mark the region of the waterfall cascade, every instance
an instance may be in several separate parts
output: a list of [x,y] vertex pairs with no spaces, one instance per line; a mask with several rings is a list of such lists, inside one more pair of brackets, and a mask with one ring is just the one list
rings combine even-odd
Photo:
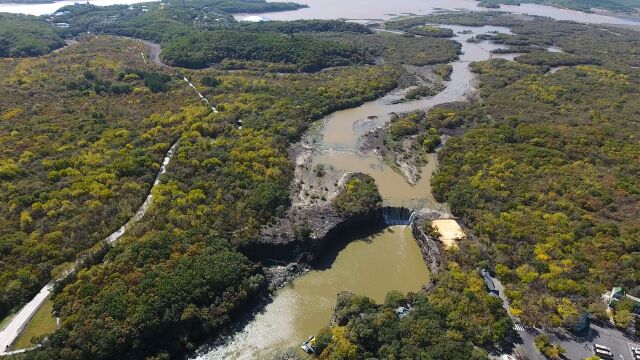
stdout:
[[388,206],[381,209],[384,225],[390,226],[393,225],[410,225],[413,216],[414,210],[402,207],[392,207]]

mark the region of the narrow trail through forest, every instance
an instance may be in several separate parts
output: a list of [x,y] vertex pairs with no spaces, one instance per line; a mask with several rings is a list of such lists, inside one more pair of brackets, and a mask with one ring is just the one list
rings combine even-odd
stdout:
[[[0,332],[0,356],[4,356],[22,352],[23,350],[10,351],[12,345],[47,298],[51,296],[55,283],[62,281],[76,271],[80,261],[76,261],[76,265],[51,282],[46,285],[35,295],[33,299],[23,306],[20,310]],[[142,204],[131,218],[117,230],[103,240],[112,247],[131,226],[143,218],[147,212],[153,200],[153,189],[159,184],[161,176],[166,172],[166,169],[178,146],[179,140],[176,140],[168,150],[164,157],[160,168],[155,178],[154,182]],[[155,63],[165,68],[169,66],[161,62],[159,55],[161,50],[160,45],[145,41],[141,41],[150,47],[149,57]],[[214,113],[219,112],[195,87],[192,82],[184,76],[181,77],[190,87],[194,89],[200,99],[208,104]],[[142,54],[142,60],[147,63],[143,52]]]

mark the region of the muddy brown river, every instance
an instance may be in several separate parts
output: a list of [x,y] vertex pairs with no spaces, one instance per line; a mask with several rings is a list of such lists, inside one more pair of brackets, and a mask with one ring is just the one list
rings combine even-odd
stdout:
[[[346,247],[342,248],[343,243],[328,250],[318,269],[310,271],[279,290],[271,303],[248,324],[243,331],[235,335],[228,344],[218,347],[199,358],[202,359],[268,359],[278,351],[290,349],[298,352],[300,343],[309,336],[314,334],[330,320],[338,291],[348,290],[371,297],[378,302],[382,302],[387,292],[393,288],[402,292],[415,291],[428,281],[429,273],[423,262],[419,249],[408,226],[397,225],[388,227],[371,235],[355,234],[345,234]],[[357,239],[349,242],[350,235]]]
[[[395,225],[371,230],[367,233],[345,233],[338,245],[328,251],[320,265],[276,292],[272,301],[241,330],[228,338],[223,344],[207,350],[202,349],[197,359],[207,360],[222,359],[264,359],[286,350],[300,351],[299,345],[330,321],[337,293],[346,290],[368,296],[379,302],[383,301],[386,293],[391,290],[416,291],[429,280],[429,273],[409,226]],[[435,202],[430,189],[430,179],[437,167],[436,155],[430,155],[428,164],[423,168],[420,180],[413,186],[374,154],[362,154],[359,149],[363,134],[389,122],[392,113],[400,113],[421,109],[426,110],[436,105],[463,99],[473,91],[473,76],[468,67],[469,62],[489,59],[491,50],[499,47],[486,42],[478,44],[467,43],[466,39],[477,34],[493,31],[508,33],[508,28],[490,26],[476,27],[446,26],[454,30],[463,47],[460,59],[452,63],[453,71],[445,89],[435,96],[411,102],[394,103],[404,95],[400,89],[381,98],[351,109],[335,112],[321,121],[307,139],[313,148],[310,169],[319,164],[345,172],[357,171],[369,174],[374,178],[386,205],[419,209],[424,207],[446,211],[446,205]],[[514,54],[501,54],[501,58],[513,59]],[[470,34],[458,34],[464,30],[471,30]]]
[[[324,119],[321,131],[322,135],[320,143],[314,144],[316,148],[312,161],[313,166],[320,164],[348,171],[357,171],[370,174],[376,181],[385,206],[399,206],[415,209],[426,207],[446,211],[445,205],[434,202],[430,188],[431,175],[437,168],[435,155],[429,156],[429,162],[422,170],[422,176],[416,185],[412,186],[406,182],[402,175],[394,171],[375,154],[362,155],[358,150],[362,137],[368,132],[390,121],[392,113],[402,113],[421,109],[425,110],[439,104],[462,100],[474,90],[473,85],[474,76],[468,69],[469,62],[485,60],[490,57],[490,51],[500,46],[486,42],[476,44],[465,41],[477,34],[492,32],[510,33],[509,28],[490,26],[477,27],[447,26],[456,32],[456,40],[462,44],[462,54],[459,60],[452,63],[453,69],[451,80],[446,83],[446,88],[435,96],[414,101],[396,103],[405,96],[401,90],[396,90],[377,100],[365,103],[358,107],[337,112]],[[495,58],[513,59],[514,54],[494,54]],[[473,31],[467,34],[459,34],[465,30]]]

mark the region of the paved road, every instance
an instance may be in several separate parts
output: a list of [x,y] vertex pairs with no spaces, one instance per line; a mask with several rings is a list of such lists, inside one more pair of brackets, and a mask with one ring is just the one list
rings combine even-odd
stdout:
[[[615,328],[606,328],[592,323],[588,331],[580,335],[575,335],[568,332],[554,333],[536,328],[526,327],[519,323],[517,318],[509,314],[516,325],[514,327],[522,339],[522,343],[517,345],[522,346],[530,360],[547,360],[537,349],[534,341],[535,337],[543,333],[549,335],[551,342],[559,344],[566,350],[565,358],[572,360],[580,360],[588,357],[593,356],[593,346],[595,343],[610,347],[614,356],[614,360],[633,360],[631,352],[631,347],[640,346],[623,333]],[[492,277],[495,286],[499,291],[499,296],[503,302],[503,306],[509,313],[509,302],[505,295],[503,286],[498,279]]]
[[52,290],[52,286],[50,284],[42,288],[40,292],[16,314],[10,322],[0,333],[0,355],[4,354],[15,340],[35,313],[49,296]]
[[[33,316],[47,298],[52,293],[53,285],[48,283],[29,303],[27,303],[0,333],[0,356],[8,354],[11,345],[17,338]],[[167,152],[153,184],[144,202],[138,209],[132,218],[128,222],[106,238],[105,240],[109,245],[113,245],[126,231],[130,226],[141,219],[146,213],[153,199],[152,192],[153,188],[160,182],[160,176],[166,172],[166,168],[178,145],[178,141],[176,141]],[[69,271],[61,276],[58,280],[63,280],[74,271]]]

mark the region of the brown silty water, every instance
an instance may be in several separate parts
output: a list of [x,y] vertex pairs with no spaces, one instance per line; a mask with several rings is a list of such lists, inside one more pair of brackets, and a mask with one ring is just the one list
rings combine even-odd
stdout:
[[387,292],[393,289],[403,292],[416,291],[428,281],[429,273],[423,262],[421,254],[408,226],[395,225],[381,230],[371,235],[355,234],[356,240],[349,241],[348,234],[345,238],[346,246],[342,248],[343,243],[337,248],[329,249],[319,269],[315,269],[294,280],[278,291],[272,302],[247,325],[243,331],[235,335],[229,343],[214,349],[199,358],[203,359],[268,359],[277,352],[288,349],[299,351],[299,344],[329,322],[335,305],[337,292],[348,290],[358,294],[365,294],[378,302],[382,302]]
[[[404,95],[399,89],[377,100],[365,103],[358,107],[337,112],[325,118],[320,144],[316,143],[311,162],[313,167],[321,165],[343,170],[347,172],[356,171],[369,174],[375,179],[385,204],[389,206],[401,206],[414,209],[427,207],[446,211],[446,206],[435,202],[431,193],[430,184],[431,176],[437,168],[437,159],[433,154],[428,156],[429,163],[422,170],[420,180],[413,186],[406,182],[402,175],[393,170],[374,153],[364,154],[358,151],[360,140],[368,132],[389,122],[393,113],[399,114],[417,110],[425,110],[439,104],[462,100],[474,91],[473,86],[474,75],[468,69],[469,62],[489,59],[490,51],[500,47],[487,42],[477,44],[465,42],[476,34],[494,31],[509,33],[507,28],[490,26],[476,27],[448,26],[457,34],[456,38],[462,45],[462,54],[459,60],[452,63],[453,71],[445,89],[433,97],[407,102],[398,102]],[[497,58],[513,59],[514,54],[493,54]],[[459,34],[464,30],[472,30],[470,34]]]
[[[265,359],[283,350],[292,349],[299,352],[300,343],[329,323],[338,292],[347,290],[370,297],[379,302],[383,301],[386,293],[395,289],[403,292],[419,290],[429,280],[429,273],[409,226],[395,225],[371,230],[362,234],[363,229],[354,229],[354,233],[344,234],[334,248],[328,250],[318,267],[299,277],[275,293],[272,301],[241,331],[233,335],[223,344],[200,354],[198,359]],[[451,26],[455,33],[469,29],[473,34],[458,34],[456,39],[463,44],[461,59],[452,63],[453,72],[443,91],[431,98],[395,104],[393,102],[403,97],[402,91],[395,91],[377,100],[369,102],[355,108],[336,112],[324,119],[308,138],[312,151],[308,172],[318,165],[333,169],[332,175],[356,171],[370,174],[375,180],[385,204],[391,206],[402,206],[415,209],[427,207],[443,210],[446,205],[436,203],[430,191],[430,179],[437,167],[436,157],[432,153],[419,181],[412,187],[403,177],[374,154],[363,154],[357,150],[363,134],[389,122],[392,113],[426,110],[438,104],[462,100],[472,91],[473,77],[468,68],[468,62],[488,59],[490,50],[498,47],[489,43],[473,44],[465,42],[469,37],[490,31],[508,32],[507,28],[491,27],[467,27]],[[506,58],[514,57],[505,53]]]

